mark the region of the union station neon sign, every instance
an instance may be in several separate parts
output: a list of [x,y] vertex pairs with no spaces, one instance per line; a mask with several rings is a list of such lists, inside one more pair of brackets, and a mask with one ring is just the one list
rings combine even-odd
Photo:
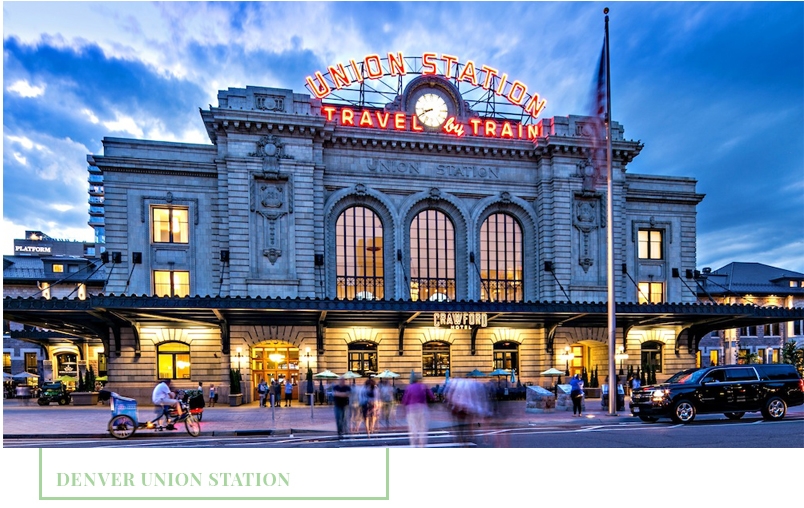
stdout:
[[[421,64],[415,69],[402,52],[393,53],[389,52],[386,58],[376,54],[370,54],[359,60],[350,59],[346,64],[341,62],[328,66],[326,72],[318,71],[306,78],[307,87],[316,98],[323,99],[340,90],[360,84],[366,80],[405,76],[409,73],[438,76],[459,82],[465,82],[488,91],[521,108],[525,114],[535,119],[546,106],[546,101],[536,93],[528,94],[528,87],[519,80],[509,81],[507,74],[487,65],[478,65],[471,59],[462,64],[456,56],[426,52],[413,60]],[[423,132],[427,130],[415,115],[374,109],[357,109],[353,107],[324,105],[321,110],[327,121],[335,122],[341,126],[403,131]],[[542,135],[540,126],[507,120],[484,118],[469,118],[462,121],[451,115],[440,127],[441,133],[459,136],[469,135],[507,139],[534,140]]]

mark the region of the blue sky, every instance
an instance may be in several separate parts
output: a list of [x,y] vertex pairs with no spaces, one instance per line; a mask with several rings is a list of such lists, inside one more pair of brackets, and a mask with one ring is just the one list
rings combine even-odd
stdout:
[[101,153],[104,136],[209,143],[197,110],[215,103],[218,90],[249,85],[281,87],[304,93],[305,77],[338,61],[396,50],[412,56],[431,50],[493,65],[523,82],[548,101],[543,117],[588,113],[588,100],[603,37],[603,6],[610,6],[613,119],[624,126],[626,138],[643,141],[645,149],[628,167],[631,173],[693,177],[706,197],[698,209],[698,267],[718,268],[732,261],[760,262],[804,273],[804,3],[652,3],[515,2],[281,3],[3,2],[3,253],[12,253],[12,240],[32,228],[63,239],[92,240],[88,219],[86,154]]

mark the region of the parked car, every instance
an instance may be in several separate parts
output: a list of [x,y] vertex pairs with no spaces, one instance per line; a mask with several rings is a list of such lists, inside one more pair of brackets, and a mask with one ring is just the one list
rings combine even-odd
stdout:
[[70,396],[64,384],[60,381],[52,383],[46,383],[42,386],[42,390],[37,403],[42,406],[48,405],[52,402],[56,402],[60,405],[67,405],[70,401]]
[[645,422],[656,422],[659,418],[668,417],[679,423],[691,423],[697,414],[723,413],[729,419],[740,419],[747,412],[759,411],[766,420],[779,420],[784,418],[788,407],[804,404],[804,381],[792,364],[757,364],[753,365],[730,365],[686,370],[676,374],[663,383],[642,387],[632,392],[630,405],[631,413]]

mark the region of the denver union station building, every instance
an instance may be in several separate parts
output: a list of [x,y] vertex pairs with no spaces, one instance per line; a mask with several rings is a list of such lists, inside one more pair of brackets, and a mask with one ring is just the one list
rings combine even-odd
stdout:
[[193,144],[105,137],[102,153],[88,156],[92,195],[102,195],[102,214],[89,222],[105,237],[107,281],[104,290],[79,299],[5,298],[5,318],[94,341],[83,354],[82,367],[96,365],[98,354],[107,361],[109,389],[147,400],[158,378],[173,377],[180,388],[214,384],[226,398],[231,367],[242,369],[245,401],[253,400],[259,379],[291,380],[295,396],[305,389],[306,371],[369,374],[390,370],[405,376],[415,370],[431,385],[476,370],[512,369],[518,382],[546,385],[554,381],[539,374],[553,367],[573,373],[597,370],[601,382],[608,373],[607,288],[607,229],[613,228],[617,328],[615,340],[625,366],[655,365],[659,379],[698,363],[699,339],[715,330],[791,320],[791,310],[697,303],[696,286],[684,274],[696,268],[696,208],[703,198],[692,178],[631,174],[627,167],[644,145],[627,137],[623,125],[612,122],[613,220],[607,221],[605,172],[594,164],[593,118],[581,116],[542,117],[545,101],[525,84],[487,65],[429,52],[412,58],[395,53],[336,64],[310,74],[302,91],[254,86],[219,91],[217,104],[199,112],[211,143]]

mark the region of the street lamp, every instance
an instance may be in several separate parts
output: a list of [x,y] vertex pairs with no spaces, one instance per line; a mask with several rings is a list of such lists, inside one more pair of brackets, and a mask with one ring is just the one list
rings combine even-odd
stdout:
[[559,360],[566,361],[566,368],[565,375],[570,376],[570,370],[569,363],[574,359],[574,355],[570,347],[566,346],[564,350],[564,354],[559,355]]
[[628,358],[628,353],[627,355],[624,351],[624,347],[620,345],[619,352],[620,353],[615,354],[615,360],[620,362],[619,375],[624,375],[623,366],[623,361]]
[[310,369],[311,349],[310,347],[306,347],[305,352],[302,356],[306,361],[307,365],[307,383],[306,394],[310,397],[311,415],[311,420],[313,417],[313,399],[314,389],[313,382],[312,373]]

